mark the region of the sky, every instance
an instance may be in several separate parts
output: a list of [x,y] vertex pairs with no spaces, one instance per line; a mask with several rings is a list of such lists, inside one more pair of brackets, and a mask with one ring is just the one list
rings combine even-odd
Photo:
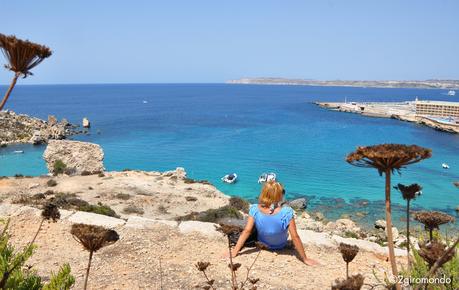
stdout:
[[[382,80],[459,79],[459,1],[425,0],[386,1],[322,0],[313,1],[301,0],[236,0],[226,1],[206,0],[180,1],[176,0],[158,1],[81,0],[75,1],[50,0],[30,1],[14,1],[0,0],[0,33],[12,35],[49,46],[54,54],[33,70],[34,76],[20,80],[20,84],[120,83],[219,83],[244,77],[279,77],[326,80]],[[13,74],[0,67],[0,84],[8,84]],[[4,57],[0,55],[0,64],[6,63]]]

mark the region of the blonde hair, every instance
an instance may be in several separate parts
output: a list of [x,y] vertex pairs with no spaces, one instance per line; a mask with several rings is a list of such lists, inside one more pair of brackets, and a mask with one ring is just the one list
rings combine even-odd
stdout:
[[283,185],[278,182],[272,181],[268,182],[266,182],[263,187],[261,193],[259,197],[259,204],[265,207],[269,207],[273,204],[275,205],[282,201],[284,193],[284,189]]

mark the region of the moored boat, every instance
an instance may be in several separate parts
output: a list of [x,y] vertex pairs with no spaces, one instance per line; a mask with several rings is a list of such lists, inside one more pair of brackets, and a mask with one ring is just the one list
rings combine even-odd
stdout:
[[271,172],[269,173],[265,173],[261,174],[258,180],[258,183],[263,183],[272,181],[276,181],[276,179],[277,177],[275,173]]
[[231,184],[236,182],[237,180],[237,174],[235,173],[231,173],[233,174],[228,174],[221,178],[221,179],[223,182]]

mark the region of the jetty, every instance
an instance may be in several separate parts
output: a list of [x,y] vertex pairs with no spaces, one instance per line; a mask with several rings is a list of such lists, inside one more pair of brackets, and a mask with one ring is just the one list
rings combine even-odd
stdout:
[[431,127],[437,130],[453,133],[459,133],[459,102],[429,101],[417,101],[393,102],[315,102],[315,104],[323,108],[335,111],[359,114],[365,116],[372,117],[391,118],[409,122],[413,122]]

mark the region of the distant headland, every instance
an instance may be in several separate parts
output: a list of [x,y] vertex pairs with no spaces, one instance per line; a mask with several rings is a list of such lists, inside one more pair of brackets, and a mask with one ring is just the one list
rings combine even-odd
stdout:
[[270,85],[294,85],[317,86],[335,86],[358,87],[390,88],[419,88],[442,89],[459,89],[459,80],[439,80],[435,79],[425,80],[402,80],[398,81],[394,80],[381,81],[349,80],[332,80],[328,81],[304,79],[272,78],[274,77],[260,77],[256,78],[243,78],[235,80],[230,80],[226,83],[233,84],[247,84]]

